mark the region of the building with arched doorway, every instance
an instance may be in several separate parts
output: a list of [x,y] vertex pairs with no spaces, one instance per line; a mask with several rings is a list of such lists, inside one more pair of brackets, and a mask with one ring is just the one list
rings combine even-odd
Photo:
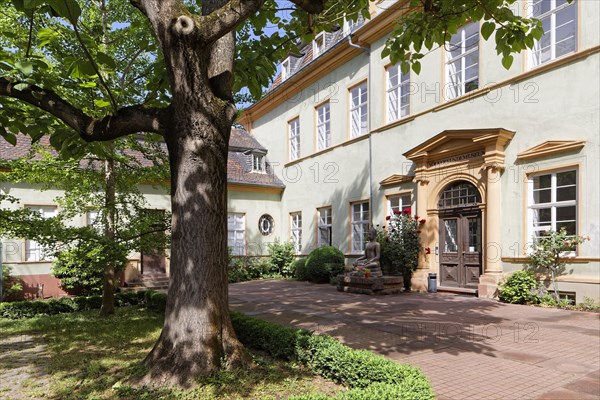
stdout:
[[[311,44],[282,61],[282,72],[275,80],[267,95],[244,112],[240,121],[248,131],[269,149],[270,159],[286,187],[281,200],[280,235],[295,240],[300,255],[326,242],[341,248],[350,262],[362,252],[368,224],[384,226],[387,214],[408,208],[426,221],[420,233],[424,249],[411,285],[416,290],[425,290],[427,273],[436,272],[442,289],[496,297],[498,284],[511,272],[527,267],[530,244],[547,230],[566,229],[568,233],[591,237],[571,254],[565,271],[558,279],[560,290],[581,302],[585,296],[600,301],[600,214],[599,210],[600,104],[598,93],[600,70],[600,5],[595,2],[549,3],[546,11],[532,15],[547,22],[545,36],[530,50],[524,51],[507,71],[501,64],[494,42],[482,39],[477,21],[466,24],[453,35],[445,48],[435,49],[423,57],[421,74],[406,73],[381,55],[387,36],[402,13],[407,11],[402,2],[385,1],[371,20],[328,34],[317,54]],[[516,12],[526,16],[532,9],[525,0]],[[549,278],[539,273],[540,281]]]

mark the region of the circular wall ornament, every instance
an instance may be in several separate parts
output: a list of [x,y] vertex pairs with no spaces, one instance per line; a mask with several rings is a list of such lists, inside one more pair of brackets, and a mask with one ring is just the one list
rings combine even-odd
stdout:
[[258,226],[259,230],[263,236],[267,236],[271,234],[273,231],[274,226],[274,222],[273,217],[268,214],[263,214],[259,219]]

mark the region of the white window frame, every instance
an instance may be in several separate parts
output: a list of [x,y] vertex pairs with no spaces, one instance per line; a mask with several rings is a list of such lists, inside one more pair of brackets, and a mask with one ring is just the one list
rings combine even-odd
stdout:
[[350,121],[351,139],[368,133],[368,120],[369,116],[368,103],[368,86],[366,81],[350,89]]
[[[577,51],[578,45],[578,12],[576,2],[578,0],[574,0],[572,3],[566,2],[557,7],[556,2],[557,0],[550,0],[551,5],[550,10],[542,14],[536,15],[536,7],[540,2],[531,1],[529,17],[538,19],[543,22],[546,18],[550,20],[550,27],[549,31],[544,33],[543,37],[539,40],[535,40],[534,47],[529,52],[529,65],[533,68],[537,67],[554,60]],[[574,15],[574,19],[568,22],[574,22],[575,28],[575,34],[572,36],[562,41],[570,40],[574,40],[574,50],[570,52],[561,55],[557,57],[556,54],[557,45],[556,40],[556,32],[559,27],[556,26],[557,22],[556,20],[558,12],[559,13],[569,7],[575,7]],[[542,49],[539,48],[542,39],[548,35],[550,35],[550,58],[544,62],[539,60]],[[565,25],[564,23],[561,27]]]
[[[388,207],[387,208],[389,216],[393,216],[395,211],[401,212],[407,207],[411,209],[411,214],[413,209],[412,204],[412,197],[411,193],[401,193],[399,194],[391,195],[387,197],[387,202]],[[397,202],[397,205],[393,204]]]
[[262,154],[253,153],[252,155],[251,153],[252,161],[252,172],[266,173],[265,159],[265,156]]
[[[450,49],[446,51],[445,75],[446,79],[446,87],[445,89],[446,99],[449,100],[462,96],[469,92],[479,88],[479,72],[480,62],[479,55],[480,31],[479,22],[472,22],[460,28],[452,37],[460,34],[460,55],[453,57]],[[471,38],[466,36],[467,28],[474,24],[477,24],[477,33],[472,36],[477,36],[476,45],[466,49],[467,40]],[[466,70],[476,65],[477,71],[477,75],[466,82]],[[477,61],[476,64],[466,65],[467,57],[473,54],[476,54]],[[456,61],[460,61],[460,70],[456,71],[451,71],[451,67]],[[467,85],[473,81],[477,81],[477,87],[471,88],[467,91]],[[450,41],[445,46],[451,47]],[[458,77],[456,81],[451,78]],[[456,88],[456,93],[453,89]]]
[[321,32],[315,36],[315,38],[312,43],[313,49],[313,59],[317,58],[318,57],[322,54],[324,53],[325,49],[326,41],[325,32]]
[[315,111],[316,113],[316,118],[317,146],[318,150],[323,150],[331,146],[331,116],[330,103],[331,102],[327,101],[322,104],[316,107]]
[[291,161],[295,160],[300,158],[300,122],[299,117],[293,119],[288,122],[288,127],[289,149],[289,157]]
[[302,250],[302,212],[294,212],[289,214],[290,216],[290,241],[293,243],[296,254],[301,254]]
[[332,207],[323,207],[318,209],[317,208],[318,218],[318,240],[317,247],[327,246],[331,246],[333,242],[332,241]]
[[[399,64],[386,67],[386,89],[387,93],[386,97],[387,109],[387,122],[392,122],[400,119],[410,114],[410,73],[403,73]],[[397,84],[393,85],[391,77],[397,76]],[[401,93],[405,91],[404,95]]]
[[[557,222],[575,222],[575,235],[578,235],[579,225],[578,215],[579,209],[578,203],[579,199],[579,172],[577,167],[572,167],[563,169],[548,171],[532,174],[528,176],[528,207],[527,211],[528,217],[528,240],[539,236],[538,232],[542,232],[548,230],[557,231]],[[548,175],[551,177],[550,191],[551,195],[550,202],[542,203],[535,203],[534,192],[547,189],[534,189],[534,178],[537,178]],[[535,211],[540,209],[551,209],[550,224],[535,226]],[[557,221],[557,208],[566,207],[572,207],[575,206],[575,220],[569,220]],[[557,196],[557,189],[575,186],[575,200],[568,200],[558,201]],[[559,186],[557,184],[557,174],[566,172],[575,172],[575,184]],[[575,255],[575,252],[565,252],[569,255]]]
[[281,76],[283,82],[291,76],[291,61],[289,57],[282,61],[281,66]]
[[232,248],[232,254],[236,256],[246,256],[246,227],[245,214],[241,213],[228,213],[227,228],[228,247]]
[[[46,254],[46,249],[34,240],[26,239],[25,242],[25,261],[30,262],[36,262],[51,261],[55,258]],[[25,208],[29,209],[29,210],[38,212],[43,218],[47,218],[56,217],[58,210],[58,206],[48,205],[41,206],[35,205],[25,205]]]
[[[364,253],[366,242],[366,238],[370,224],[370,210],[369,201],[363,201],[351,203],[351,253],[356,254]],[[355,212],[359,213],[361,218],[356,220],[355,216]],[[366,212],[367,218],[363,219]]]

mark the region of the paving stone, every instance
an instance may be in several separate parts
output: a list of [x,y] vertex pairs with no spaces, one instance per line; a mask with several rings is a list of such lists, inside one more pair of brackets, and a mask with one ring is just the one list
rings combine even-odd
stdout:
[[429,378],[439,399],[566,399],[571,398],[584,400],[592,396],[597,399],[600,386],[600,341],[589,339],[600,334],[600,314],[503,304],[494,301],[441,293],[435,294],[409,293],[387,296],[383,299],[362,295],[337,292],[333,286],[274,280],[248,282],[230,285],[230,296],[233,310],[261,312],[258,317],[302,327],[314,326],[354,348],[368,349],[400,362],[404,362],[420,367]]

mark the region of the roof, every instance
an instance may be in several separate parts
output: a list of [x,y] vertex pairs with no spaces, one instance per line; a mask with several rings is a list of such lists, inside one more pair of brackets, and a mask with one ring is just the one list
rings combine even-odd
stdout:
[[[263,146],[251,135],[243,129],[237,128],[232,128],[229,144],[228,161],[227,165],[228,179],[228,183],[233,184],[239,184],[277,188],[282,189],[286,187],[283,183],[275,174],[267,159],[266,161],[266,172],[252,172],[252,153],[255,152],[263,155],[267,155],[267,149]],[[13,160],[28,156],[31,150],[31,137],[19,133],[15,147],[0,137],[0,160]],[[152,165],[150,160],[144,158],[141,152],[129,150],[126,154],[131,155],[143,166],[147,167]],[[45,136],[40,139],[39,144],[51,149],[50,141],[48,136]],[[167,152],[166,144],[162,143],[161,147]],[[38,155],[33,159],[41,159]]]

